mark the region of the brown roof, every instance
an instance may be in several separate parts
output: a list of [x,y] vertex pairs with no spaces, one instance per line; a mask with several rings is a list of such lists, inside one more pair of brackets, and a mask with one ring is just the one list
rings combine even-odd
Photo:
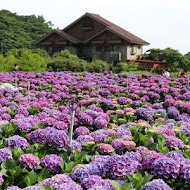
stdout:
[[66,30],[83,18],[87,16],[88,16],[100,23],[102,23],[105,27],[104,29],[93,36],[92,36],[87,40],[83,43],[85,43],[89,41],[98,35],[106,30],[108,30],[114,33],[124,39],[130,42],[131,43],[145,45],[149,45],[149,43],[131,33],[120,27],[111,22],[97,14],[89,13],[87,13],[85,14],[79,18],[62,30],[58,29],[53,30],[52,32],[43,38],[39,40],[36,44],[40,43],[43,40],[50,35],[55,32],[56,33],[60,35],[73,43],[78,44],[78,43],[82,43],[81,41],[70,35],[66,32]]
[[35,44],[38,44],[39,43],[52,34],[55,33],[59,35],[73,43],[76,44],[80,43],[80,41],[74,37],[70,35],[67,33],[66,33],[63,31],[59,29],[54,29],[53,31],[41,39]]
[[148,45],[149,43],[138,37],[122,28],[118,26],[104,18],[97,14],[90,13],[86,13],[86,15],[87,15],[94,18],[98,21],[107,26],[107,28],[114,32],[115,33],[119,35],[127,40],[132,43],[143,44],[144,44]]

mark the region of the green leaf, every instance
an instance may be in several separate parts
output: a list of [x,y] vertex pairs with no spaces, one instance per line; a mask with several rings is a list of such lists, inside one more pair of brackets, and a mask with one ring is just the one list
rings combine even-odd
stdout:
[[38,173],[37,177],[38,177],[37,181],[39,182],[43,180],[51,177],[50,173],[49,172],[49,171],[44,168],[39,172],[41,173]]
[[1,127],[3,131],[5,137],[9,137],[14,135],[16,130],[16,128],[14,124],[15,123],[10,122],[10,123]]
[[75,162],[72,161],[67,163],[66,162],[62,162],[60,165],[63,173],[69,173],[73,170],[72,169],[79,163]]
[[154,176],[149,174],[145,176],[143,180],[142,185],[143,185],[150,181]]
[[36,183],[38,178],[38,177],[35,171],[33,169],[32,171],[28,173],[25,177],[25,181],[27,185],[32,185]]
[[121,185],[117,182],[113,180],[110,180],[111,183],[115,190],[122,190],[122,189]]
[[46,185],[41,185],[40,188],[40,190],[54,190],[54,188],[52,187],[50,187]]

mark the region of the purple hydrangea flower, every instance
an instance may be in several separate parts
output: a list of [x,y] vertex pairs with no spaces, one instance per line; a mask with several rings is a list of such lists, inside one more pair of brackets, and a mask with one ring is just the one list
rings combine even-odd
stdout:
[[26,119],[16,119],[15,122],[16,127],[17,126],[19,130],[24,131],[30,131],[33,127],[30,122]]
[[171,151],[167,153],[166,156],[175,160],[180,161],[184,160],[185,159],[183,155],[176,151]]
[[115,156],[110,156],[107,160],[104,166],[104,171],[107,177],[108,177],[112,179],[120,179],[118,180],[124,179],[124,178],[127,174],[137,172],[140,167],[140,163],[137,161],[130,158],[126,156],[125,156],[113,155]]
[[102,129],[107,127],[108,123],[109,122],[105,119],[99,116],[99,118],[98,116],[95,120],[94,118],[93,125],[98,129]]
[[52,155],[46,155],[41,161],[41,165],[45,167],[47,170],[52,171],[57,173],[60,172],[60,163],[64,161],[63,160],[61,157],[54,154],[50,154]]
[[78,136],[76,140],[79,142],[94,142],[94,138],[90,135],[81,135],[79,136]]
[[126,148],[124,144],[124,140],[122,139],[114,139],[111,144],[113,147],[114,148],[117,150],[124,150]]
[[38,129],[36,130],[31,132],[28,136],[28,138],[31,142],[36,143],[45,143],[46,141],[46,137],[47,133],[45,129]]
[[109,181],[107,180],[103,180],[100,176],[94,175],[89,175],[88,178],[84,178],[81,183],[82,186],[86,189],[95,188],[93,189],[99,188],[108,190],[112,190],[113,189]]
[[160,159],[155,160],[152,166],[152,170],[151,170],[154,175],[162,177],[167,179],[171,177],[172,178],[177,178],[179,174],[180,170],[180,164],[175,160],[170,158],[164,157],[162,158],[158,158]]
[[0,150],[0,163],[5,162],[3,161],[8,160],[12,159],[12,152],[7,148],[3,148],[1,149]]
[[89,175],[100,175],[98,176],[102,175],[102,172],[98,166],[94,164],[88,164],[84,165],[81,166],[77,167],[76,167],[72,170],[71,177],[72,179],[76,181],[81,182],[86,178],[88,178]]
[[61,130],[54,129],[49,131],[52,131],[48,133],[46,137],[46,143],[50,146],[55,147],[53,148],[67,147],[68,145],[69,140],[68,136],[65,131]]
[[14,136],[8,138],[7,140],[8,144],[8,147],[14,149],[12,148],[19,147],[22,149],[23,149],[27,148],[28,144],[27,140],[24,138],[18,135],[14,135]]
[[81,124],[88,125],[92,125],[93,121],[92,117],[84,113],[83,112],[80,116],[79,121]]
[[82,188],[71,179],[68,175],[64,174],[58,174],[56,175],[51,178],[46,179],[40,182],[39,185],[43,184],[54,188],[57,190],[82,190]]
[[184,142],[176,137],[174,136],[169,136],[165,135],[164,137],[166,141],[168,147],[177,147],[181,149],[184,148]]
[[190,164],[185,166],[184,166],[181,171],[181,174],[182,178],[187,179],[185,180],[190,180]]
[[22,190],[17,186],[10,186],[5,189],[6,190]]
[[80,152],[82,150],[82,146],[81,143],[75,140],[72,140],[71,148],[72,150],[76,150]]
[[151,181],[142,186],[141,190],[171,190],[171,188],[161,179],[155,179]]
[[167,111],[168,116],[169,118],[178,119],[180,115],[180,114],[179,110],[175,107],[169,107]]

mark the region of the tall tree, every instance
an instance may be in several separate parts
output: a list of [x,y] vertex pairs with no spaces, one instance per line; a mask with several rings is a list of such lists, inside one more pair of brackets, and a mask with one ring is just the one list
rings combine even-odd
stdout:
[[1,53],[6,53],[8,50],[16,48],[35,48],[35,44],[37,40],[38,40],[42,37],[47,34],[52,30],[52,26],[51,22],[46,22],[43,16],[37,16],[33,15],[27,16],[20,16],[7,10],[1,10],[0,13],[0,47]]

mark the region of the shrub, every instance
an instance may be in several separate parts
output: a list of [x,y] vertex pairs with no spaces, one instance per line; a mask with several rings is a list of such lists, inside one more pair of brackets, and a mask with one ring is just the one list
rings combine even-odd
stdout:
[[[11,72],[14,68],[14,64],[16,64],[16,62],[19,66],[19,70],[20,70],[28,72],[34,71],[32,72],[38,72],[45,71],[46,69],[46,59],[41,55],[43,51],[35,50],[23,49],[12,49],[5,54],[5,56],[1,55],[0,56],[0,62],[1,66],[0,67],[0,71],[9,72]],[[48,57],[46,54],[46,58]],[[45,56],[45,51],[44,54]],[[36,51],[36,54],[35,52]]]
[[90,72],[95,72],[99,73],[109,70],[109,64],[107,62],[100,60],[96,60],[90,63],[87,63],[87,71]]
[[123,62],[118,62],[120,63],[117,63],[114,69],[114,72],[117,73],[123,72],[127,70],[127,63]]
[[88,63],[84,60],[79,58],[78,56],[73,54],[66,50],[67,51],[62,51],[58,54],[55,54],[52,59],[48,62],[47,67],[49,71],[64,71],[81,72],[85,71],[92,72],[103,72],[109,69],[109,64],[103,61],[99,60],[94,61],[90,63]]
[[[139,64],[133,61],[127,63],[125,62],[121,62],[117,63],[114,69],[114,72],[118,73],[123,72],[136,71],[140,70],[140,68]],[[143,70],[145,70],[144,68]]]

